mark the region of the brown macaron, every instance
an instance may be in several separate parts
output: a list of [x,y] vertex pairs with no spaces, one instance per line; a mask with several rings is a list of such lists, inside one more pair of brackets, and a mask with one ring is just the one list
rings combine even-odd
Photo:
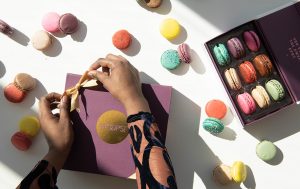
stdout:
[[67,34],[71,34],[75,33],[78,29],[79,27],[79,23],[78,19],[74,15],[70,13],[65,13],[67,14],[63,14],[60,18],[59,23],[59,28],[62,33]]
[[262,54],[257,56],[253,59],[253,63],[255,67],[258,71],[262,77],[268,76],[272,73],[273,67],[272,63],[268,56],[264,54]]
[[16,75],[14,79],[14,85],[18,88],[23,91],[28,92],[32,90],[36,87],[36,79],[29,75],[29,74],[24,73],[20,73]]
[[162,3],[162,0],[143,0],[146,2],[147,6],[151,8],[155,8],[159,7]]

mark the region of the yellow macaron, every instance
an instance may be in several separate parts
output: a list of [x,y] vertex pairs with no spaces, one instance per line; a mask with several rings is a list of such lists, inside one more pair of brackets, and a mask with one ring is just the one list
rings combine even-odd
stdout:
[[22,133],[24,133],[29,136],[32,137],[36,136],[38,133],[40,128],[40,124],[38,118],[37,118],[33,116],[26,116],[22,118],[19,123],[19,128]]
[[175,19],[169,18],[163,21],[160,26],[160,31],[161,35],[165,37],[166,39],[171,40],[172,40],[179,36],[179,35],[181,31],[181,27],[179,23]]

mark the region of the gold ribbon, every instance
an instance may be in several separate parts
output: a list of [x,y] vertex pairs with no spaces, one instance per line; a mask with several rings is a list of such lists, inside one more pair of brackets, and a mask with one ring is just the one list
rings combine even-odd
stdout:
[[89,75],[88,77],[88,71],[86,71],[82,76],[78,82],[75,86],[68,89],[63,93],[63,96],[66,96],[71,97],[71,103],[70,112],[74,111],[75,109],[79,112],[80,111],[79,100],[79,92],[80,88],[84,88],[93,87],[98,85],[97,80],[93,79],[90,79]]

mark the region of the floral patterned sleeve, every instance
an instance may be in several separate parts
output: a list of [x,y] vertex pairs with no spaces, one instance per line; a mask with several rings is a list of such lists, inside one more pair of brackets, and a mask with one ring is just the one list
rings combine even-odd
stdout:
[[129,129],[129,133],[132,140],[131,145],[131,149],[134,161],[136,166],[137,184],[139,189],[177,189],[177,186],[174,172],[171,161],[166,148],[162,141],[160,132],[153,116],[151,113],[141,112],[137,114],[129,116],[127,120]]
[[17,188],[18,189],[58,189],[56,185],[57,177],[57,172],[54,166],[52,166],[49,162],[45,160],[41,160],[29,174],[25,177]]

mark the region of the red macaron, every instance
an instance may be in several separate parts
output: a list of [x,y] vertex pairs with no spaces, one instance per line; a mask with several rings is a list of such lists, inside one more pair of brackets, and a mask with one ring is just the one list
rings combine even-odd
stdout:
[[256,81],[257,80],[256,71],[254,67],[251,62],[247,61],[243,62],[239,67],[239,71],[245,83],[252,83]]
[[12,102],[13,103],[18,103],[22,102],[26,95],[26,93],[20,89],[13,83],[12,83],[8,85],[4,88],[4,95],[8,101]]
[[121,50],[128,48],[130,46],[132,39],[131,34],[126,30],[119,30],[121,31],[117,31],[113,36],[112,39],[113,45],[117,48]]
[[25,151],[29,149],[32,144],[30,137],[25,134],[21,132],[16,132],[11,138],[11,143],[18,149],[22,151]]
[[220,119],[224,118],[227,112],[227,106],[220,100],[212,100],[210,101],[206,104],[205,111],[208,116],[211,117],[215,118]]

